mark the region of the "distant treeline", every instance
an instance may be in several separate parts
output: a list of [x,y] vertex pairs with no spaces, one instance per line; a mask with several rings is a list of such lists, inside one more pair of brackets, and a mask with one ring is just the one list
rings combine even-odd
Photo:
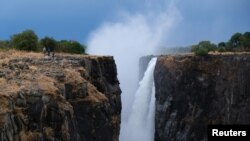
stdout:
[[209,41],[202,41],[197,44],[198,45],[194,45],[191,47],[191,51],[195,53],[197,55],[206,55],[211,51],[228,52],[237,52],[250,51],[250,32],[245,32],[244,34],[240,33],[237,33],[233,34],[229,40],[230,41],[225,42],[221,42],[217,44],[218,45],[212,43]]
[[53,38],[54,37],[48,37],[46,36],[40,40],[34,31],[32,30],[26,30],[20,33],[16,34],[15,34],[10,37],[10,40],[0,40],[0,49],[14,49],[28,51],[43,51],[41,50],[45,47],[48,47],[52,49],[56,52],[72,53],[79,54],[84,54],[85,52],[86,46],[81,44],[80,43],[76,41],[66,40],[62,40],[58,41]]
[[158,55],[174,54],[185,53],[190,53],[191,49],[191,46],[181,47],[182,46],[168,47],[164,46],[160,46],[156,48],[155,54]]

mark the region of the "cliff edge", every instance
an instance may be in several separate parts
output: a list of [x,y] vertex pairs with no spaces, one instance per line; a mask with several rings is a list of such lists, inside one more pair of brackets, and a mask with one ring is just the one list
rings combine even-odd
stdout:
[[6,52],[0,53],[0,140],[17,141],[38,141],[42,140],[53,141],[118,141],[120,126],[121,101],[120,96],[121,92],[117,75],[116,66],[113,58],[109,56],[101,57],[103,56],[58,55],[54,58],[44,58],[41,54],[10,51]]
[[166,56],[161,56],[159,57],[156,65],[154,74],[156,93],[155,139],[155,141],[202,141],[207,140],[207,124],[250,124],[250,58],[250,54],[232,54],[218,55],[201,56],[186,55]]

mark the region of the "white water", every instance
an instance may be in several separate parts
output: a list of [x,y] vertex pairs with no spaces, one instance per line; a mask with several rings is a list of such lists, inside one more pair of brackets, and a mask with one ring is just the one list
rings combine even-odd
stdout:
[[120,141],[153,141],[154,139],[154,129],[155,102],[155,93],[154,80],[153,73],[154,75],[154,70],[157,58],[153,58],[149,63],[146,71],[145,72],[143,77],[139,84],[139,88],[137,90],[135,94],[135,98],[134,102],[132,106],[132,110],[131,114],[130,114],[127,122],[123,122],[121,127],[122,127],[120,134]]

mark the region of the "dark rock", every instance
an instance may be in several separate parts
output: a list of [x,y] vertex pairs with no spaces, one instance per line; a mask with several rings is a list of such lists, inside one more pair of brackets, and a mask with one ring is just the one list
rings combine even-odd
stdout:
[[155,78],[156,98],[155,141],[196,141],[207,140],[207,125],[212,124],[250,124],[250,74],[250,55],[246,54],[237,54],[235,55],[210,55],[205,57],[189,56],[160,56],[158,59],[155,70]]
[[119,87],[119,82],[117,78],[116,66],[112,57],[79,56],[61,55],[57,55],[55,59],[49,58],[29,57],[18,57],[8,58],[9,61],[1,64],[3,67],[0,68],[0,101],[1,105],[0,110],[0,141],[24,141],[28,140],[39,141],[43,140],[50,141],[118,141],[120,126],[121,100],[120,97],[121,91]]
[[5,76],[5,73],[4,72],[0,72],[0,78]]

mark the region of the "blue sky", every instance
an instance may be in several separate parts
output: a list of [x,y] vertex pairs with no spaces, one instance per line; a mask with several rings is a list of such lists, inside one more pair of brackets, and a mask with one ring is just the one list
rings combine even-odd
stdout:
[[[147,11],[157,11],[163,8],[162,5],[164,0],[0,0],[0,39],[9,39],[10,36],[26,29],[33,29],[41,39],[44,35],[51,36],[58,40],[62,39],[75,40],[85,43],[91,33],[103,24],[107,22],[114,22],[119,19],[119,13],[125,12],[131,15],[139,13],[147,13]],[[172,34],[167,41],[173,46],[178,45],[187,45],[195,43],[201,40],[210,40],[214,42],[224,41],[228,40],[231,35],[236,32],[243,32],[250,31],[250,0],[178,0],[175,3],[180,13],[182,18],[180,22],[176,23],[175,29],[171,32]]]

